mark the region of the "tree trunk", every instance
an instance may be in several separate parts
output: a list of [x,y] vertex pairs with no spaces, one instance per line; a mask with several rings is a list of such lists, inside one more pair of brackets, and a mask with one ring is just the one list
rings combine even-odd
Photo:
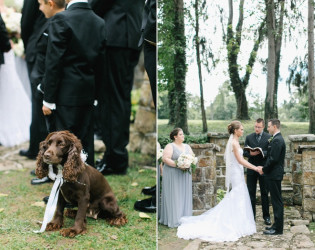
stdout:
[[195,19],[196,23],[195,28],[195,42],[196,52],[198,71],[199,76],[200,92],[200,100],[201,110],[202,120],[203,132],[207,132],[207,125],[206,114],[204,105],[203,88],[203,82],[201,66],[200,51],[200,47],[199,28],[199,0],[195,0]]
[[312,0],[308,0],[308,78],[309,100],[309,116],[310,120],[309,125],[309,133],[315,134],[315,89],[314,68],[314,1]]
[[168,85],[168,95],[169,113],[169,120],[168,124],[171,125],[175,125],[175,118],[176,110],[175,112],[176,102],[176,96],[174,86],[174,84],[170,83]]
[[175,110],[176,114],[175,126],[182,128],[185,134],[189,134],[188,130],[187,117],[187,103],[185,89],[186,64],[186,56],[185,52],[186,48],[186,42],[184,24],[184,5],[183,0],[174,0],[175,6],[175,11],[174,9],[175,14],[174,27],[173,31],[174,31],[173,35],[177,44],[176,44],[175,48],[174,65],[174,80],[175,94],[177,99],[176,106]]
[[266,0],[267,16],[267,24],[268,46],[268,51],[267,74],[267,86],[265,104],[265,122],[267,126],[267,124],[269,119],[274,118],[276,117],[275,110],[274,111],[275,100],[274,96],[275,92],[275,77],[276,53],[275,28],[275,24],[274,1],[272,0]]

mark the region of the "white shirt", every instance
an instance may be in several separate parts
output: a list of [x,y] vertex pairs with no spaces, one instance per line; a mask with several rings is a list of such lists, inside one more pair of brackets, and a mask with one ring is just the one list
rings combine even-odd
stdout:
[[84,3],[88,3],[88,1],[86,0],[73,0],[69,2],[66,8],[67,10],[72,4],[77,3],[83,2]]

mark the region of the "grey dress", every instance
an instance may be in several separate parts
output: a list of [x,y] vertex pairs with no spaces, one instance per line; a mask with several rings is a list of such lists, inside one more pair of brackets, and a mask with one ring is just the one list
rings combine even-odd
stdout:
[[[163,168],[162,189],[161,205],[160,214],[160,218],[159,222],[170,227],[175,227],[179,226],[179,222],[181,217],[186,216],[192,216],[192,177],[189,171],[185,172],[177,168],[171,167],[166,164],[165,163]],[[182,152],[172,143],[173,151],[172,160],[177,160]],[[184,144],[185,148],[185,153],[188,154],[190,153],[189,146],[186,144]]]

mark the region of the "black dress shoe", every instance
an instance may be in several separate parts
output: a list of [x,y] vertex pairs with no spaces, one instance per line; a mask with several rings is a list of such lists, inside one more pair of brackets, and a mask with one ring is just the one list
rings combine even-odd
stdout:
[[271,227],[265,227],[265,230],[269,230],[273,229],[272,225]]
[[24,150],[22,148],[19,152],[19,155],[24,156],[30,159],[35,160],[37,156],[36,154],[31,154],[28,150]]
[[[74,208],[75,206],[70,203],[66,202],[65,208]],[[47,196],[43,198],[44,203],[47,204],[49,199],[49,196]]]
[[268,235],[280,235],[284,233],[282,232],[277,231],[274,229],[269,229],[271,230],[264,231],[263,234]]
[[30,174],[34,176],[36,176],[36,174],[35,169],[31,171],[30,170]]
[[51,182],[53,181],[49,178],[47,177],[45,177],[41,179],[35,178],[31,180],[31,184],[34,185],[38,185]]
[[271,225],[271,223],[270,218],[265,218],[264,221],[265,225]]
[[156,186],[152,186],[154,187],[144,187],[141,192],[142,193],[145,195],[148,195],[152,196],[156,194]]
[[151,213],[155,213],[156,211],[156,201],[154,197],[152,197],[150,198],[136,201],[134,205],[134,209],[138,211]]

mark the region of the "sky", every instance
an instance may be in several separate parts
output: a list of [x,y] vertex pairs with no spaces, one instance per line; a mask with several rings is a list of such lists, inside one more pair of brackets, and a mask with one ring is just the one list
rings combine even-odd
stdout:
[[[289,41],[283,38],[280,68],[280,77],[278,93],[278,103],[282,104],[284,100],[288,100],[290,96],[289,90],[286,84],[286,80],[289,75],[288,66],[292,63],[295,56],[297,55],[304,56],[307,49],[307,32],[304,38],[302,34],[297,49],[293,41]],[[215,96],[218,94],[218,90],[225,80],[229,80],[227,72],[227,62],[222,61],[209,75],[204,68],[202,72],[204,80],[203,82],[204,98],[207,106],[214,101]],[[222,29],[219,22],[218,15],[214,10],[214,8],[209,8],[209,19],[202,24],[201,31],[209,39],[211,39],[213,51],[220,59],[225,58],[227,53],[222,41]],[[259,94],[263,101],[266,94],[267,74],[262,72],[262,65],[256,61],[250,79],[246,92],[250,104],[254,100],[249,95],[249,91],[253,94]],[[186,91],[195,95],[200,95],[198,72],[198,68],[194,59],[195,55],[191,52],[187,53],[188,71],[186,75]],[[239,63],[243,66],[245,66],[249,56],[249,52],[253,46],[253,42],[244,40],[242,41],[241,50],[242,53],[239,57]],[[267,43],[267,39],[265,39],[264,43],[258,52],[258,58],[266,58],[268,54]],[[259,18],[254,15],[252,16],[247,16],[243,24],[253,22],[253,18]],[[193,33],[192,28],[186,23],[186,33]],[[225,6],[222,0],[223,7],[226,14],[228,10],[227,1],[225,1]],[[300,9],[305,12],[304,17],[307,17],[306,6]],[[236,24],[238,16],[234,14],[234,25]],[[188,38],[188,47],[192,49],[192,44]],[[214,20],[216,20],[218,26],[216,28],[213,24]],[[233,9],[237,10],[236,4]],[[306,27],[308,22],[304,22]],[[244,72],[239,75],[243,76]],[[193,15],[193,10],[190,11]],[[190,2],[186,0],[185,3]],[[245,35],[251,35],[247,34],[244,32]]]

